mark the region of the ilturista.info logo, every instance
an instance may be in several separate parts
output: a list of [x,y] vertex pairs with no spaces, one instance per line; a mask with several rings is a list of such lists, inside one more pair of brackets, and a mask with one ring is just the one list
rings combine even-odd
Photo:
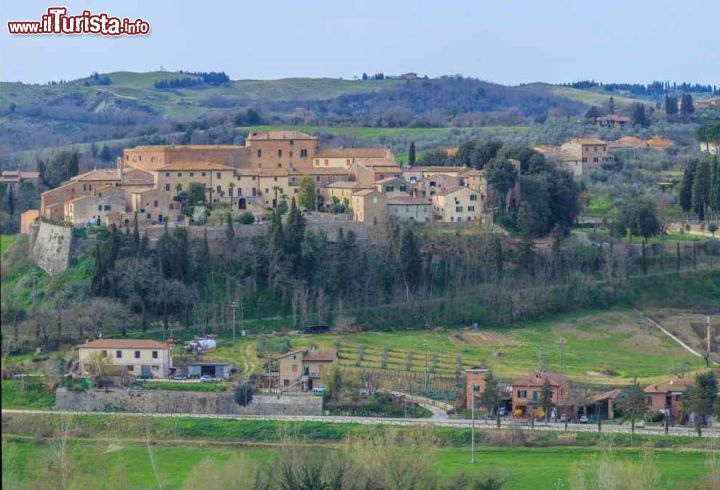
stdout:
[[68,15],[68,9],[64,7],[51,7],[47,9],[47,13],[42,15],[39,21],[8,21],[8,30],[10,34],[19,35],[78,35],[85,34],[107,36],[119,36],[128,35],[133,36],[150,34],[150,23],[140,18],[132,20],[127,18],[114,17],[105,13],[93,13],[87,9],[78,15]]

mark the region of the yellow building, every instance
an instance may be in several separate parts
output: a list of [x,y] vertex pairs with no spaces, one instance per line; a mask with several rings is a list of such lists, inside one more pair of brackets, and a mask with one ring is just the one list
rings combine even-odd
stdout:
[[286,353],[277,359],[278,367],[278,375],[279,388],[285,391],[307,391],[317,387],[321,386],[321,378],[334,364],[337,360],[338,356],[336,351],[323,351],[307,349],[302,349]]
[[171,345],[156,340],[134,339],[97,339],[77,346],[80,368],[80,372],[84,375],[92,374],[93,361],[98,357],[104,357],[109,366],[124,368],[127,373],[136,377],[151,378],[167,378],[172,367]]
[[107,217],[113,213],[125,213],[126,203],[125,191],[118,187],[108,185],[94,189],[92,194],[80,196],[64,203],[64,221],[71,224],[76,227],[91,225],[104,225]]
[[432,196],[433,214],[437,220],[445,222],[456,223],[474,221],[480,220],[484,210],[480,194],[476,191],[472,190],[467,187],[458,187],[445,188],[437,192]]
[[373,148],[319,148],[313,159],[313,167],[324,168],[332,167],[348,169],[356,161],[360,159],[367,160],[374,160],[395,161],[394,155],[389,149],[385,148],[371,147]]
[[355,221],[364,222],[369,225],[375,226],[384,224],[387,220],[387,196],[383,193],[379,192],[374,189],[365,189],[354,192],[350,202],[350,206],[353,212],[353,218]]
[[189,192],[192,184],[201,184],[205,186],[207,194],[206,198],[211,202],[219,202],[224,201],[224,197],[229,196],[230,184],[235,182],[235,168],[224,165],[210,162],[177,162],[172,164],[161,167],[154,171],[155,177],[155,188],[165,192],[170,196],[176,196],[182,192]]

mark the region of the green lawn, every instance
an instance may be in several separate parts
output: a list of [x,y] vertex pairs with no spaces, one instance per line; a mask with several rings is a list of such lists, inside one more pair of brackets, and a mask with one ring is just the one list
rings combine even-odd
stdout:
[[4,256],[7,251],[10,247],[15,241],[17,235],[0,235],[0,256]]
[[[375,332],[341,335],[294,335],[290,337],[292,348],[303,348],[313,342],[322,348],[332,348],[336,339],[340,342],[341,364],[356,367],[358,346],[366,347],[360,367],[379,368],[383,349],[389,348],[388,370],[405,371],[408,351],[416,352],[412,370],[420,373],[424,372],[425,341],[429,358],[438,355],[438,373],[453,375],[455,368],[456,356],[462,356],[464,368],[480,364],[490,366],[498,375],[508,380],[524,375],[537,367],[538,355],[551,369],[559,370],[560,356],[559,340],[566,339],[566,361],[567,373],[572,379],[597,384],[629,384],[635,376],[643,384],[668,377],[672,368],[682,366],[693,368],[702,368],[702,361],[692,356],[671,340],[646,325],[641,315],[631,310],[616,309],[611,311],[570,314],[545,320],[520,323],[508,328],[481,328],[478,332],[466,330]],[[210,355],[214,358],[235,362],[238,367],[258,365],[254,340],[242,339],[233,344],[223,339],[218,349]],[[280,343],[280,337],[267,338],[268,353]],[[603,369],[612,368],[618,375],[603,374]]]
[[[157,443],[149,447],[145,444],[118,439],[105,442],[72,440],[69,447],[71,482],[83,482],[85,487],[104,486],[109,482],[131,488],[153,488],[158,486],[158,479],[164,489],[180,488],[194,467],[206,458],[222,466],[233,456],[244,455],[266,466],[273,458],[275,449],[269,448]],[[568,488],[574,465],[596,459],[599,450],[592,448],[568,447],[540,448],[508,447],[481,447],[477,449],[475,466],[470,464],[469,448],[443,448],[433,451],[433,460],[442,473],[449,476],[463,472],[471,474],[499,471],[505,475],[507,489],[552,488],[560,481],[563,488]],[[3,436],[3,480],[10,484],[14,481],[21,483],[23,487],[42,487],[58,479],[57,469],[48,469],[48,462],[58,450],[47,443]],[[661,476],[661,488],[687,488],[704,476],[706,453],[696,450],[655,450],[655,465]],[[637,462],[640,456],[637,449],[619,449],[614,451],[617,459]]]
[[42,382],[42,378],[30,378],[25,382],[18,380],[2,380],[2,408],[52,409],[55,402],[55,395],[54,391],[45,389]]

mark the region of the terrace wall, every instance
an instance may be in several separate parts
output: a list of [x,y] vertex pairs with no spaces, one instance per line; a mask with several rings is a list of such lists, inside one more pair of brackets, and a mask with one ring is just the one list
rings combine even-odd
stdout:
[[55,410],[90,412],[110,411],[119,412],[213,414],[244,415],[322,415],[322,398],[311,394],[302,394],[284,395],[279,398],[273,395],[254,395],[252,401],[245,407],[241,407],[234,401],[232,392],[222,393],[215,393],[184,391],[126,389],[91,390],[80,392],[69,391],[64,388],[58,388],[56,392]]

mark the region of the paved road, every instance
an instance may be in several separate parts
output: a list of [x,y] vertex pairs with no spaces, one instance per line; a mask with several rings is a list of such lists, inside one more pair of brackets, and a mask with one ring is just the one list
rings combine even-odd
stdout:
[[[172,413],[96,412],[82,412],[2,409],[2,414],[51,415],[86,415],[91,414],[113,416],[155,417],[183,417],[240,420],[264,420],[296,422],[309,421],[331,423],[352,423],[368,425],[393,425],[400,426],[429,424],[444,427],[471,428],[471,421],[464,419],[411,419],[334,416],[303,416],[281,415],[270,416],[260,415],[219,415]],[[512,422],[502,420],[502,429],[515,428],[540,431],[565,431],[565,426],[561,423],[536,423],[534,430],[527,422]],[[572,433],[587,432],[597,432],[597,426],[593,424],[568,424],[567,431]],[[601,432],[608,433],[630,433],[630,425],[604,424]],[[679,436],[698,437],[692,428],[682,427],[670,427],[669,435]],[[654,427],[642,428],[636,427],[636,434],[643,435],[664,435],[664,429],[660,427]],[[488,421],[483,419],[475,421],[477,429],[496,429],[496,422],[492,420]],[[720,438],[720,428],[703,429],[703,437]]]

